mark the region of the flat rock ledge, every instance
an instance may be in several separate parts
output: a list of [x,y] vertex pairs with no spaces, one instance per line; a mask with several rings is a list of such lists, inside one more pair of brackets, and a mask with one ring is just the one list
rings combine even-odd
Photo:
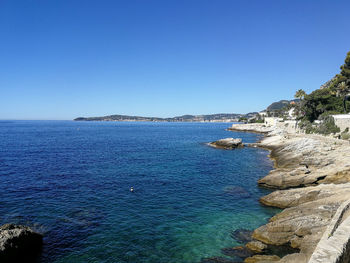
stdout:
[[242,140],[243,139],[226,138],[213,142],[209,143],[209,145],[216,148],[227,149],[233,149],[243,147]]
[[273,127],[258,123],[255,123],[251,124],[234,124],[226,130],[233,131],[251,132],[254,133],[267,133],[271,132],[275,130]]
[[30,228],[26,226],[21,225],[9,224],[5,224],[0,227],[0,262],[4,263],[11,262],[34,262],[35,258],[40,252],[42,247],[43,241],[43,236],[40,234],[35,232]]

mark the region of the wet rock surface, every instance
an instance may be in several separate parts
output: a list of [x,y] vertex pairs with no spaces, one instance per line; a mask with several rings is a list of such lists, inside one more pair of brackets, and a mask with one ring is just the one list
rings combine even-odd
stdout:
[[231,232],[231,237],[237,241],[237,242],[242,243],[246,243],[252,240],[252,235],[253,231],[252,230],[244,229],[238,229],[236,230]]
[[35,232],[30,228],[26,226],[20,225],[10,224],[6,224],[0,227],[0,262],[4,263],[7,262],[35,262],[36,257],[40,252],[42,247],[43,241],[43,236],[40,234]]

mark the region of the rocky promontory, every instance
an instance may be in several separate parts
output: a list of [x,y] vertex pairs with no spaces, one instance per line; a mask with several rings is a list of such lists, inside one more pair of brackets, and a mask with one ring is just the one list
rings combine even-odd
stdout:
[[[259,200],[264,205],[285,209],[270,219],[268,223],[254,230],[252,236],[253,240],[245,246],[255,254],[265,254],[260,257],[254,256],[245,259],[245,262],[307,263],[309,259],[335,213],[342,203],[350,199],[350,146],[348,141],[317,135],[289,133],[280,128],[266,126],[262,124],[236,124],[229,130],[267,133],[262,141],[251,146],[264,148],[270,150],[270,156],[275,162],[275,168],[265,177],[260,179],[257,183],[261,186],[277,190]],[[265,253],[268,246],[287,247],[295,249],[294,253],[286,255],[280,258],[267,259],[267,255],[274,256],[274,252]]]
[[7,262],[34,262],[35,258],[41,250],[43,242],[43,237],[40,233],[35,232],[30,228],[26,226],[20,225],[10,224],[6,224],[0,227],[0,262],[6,263]]
[[224,139],[220,139],[220,140],[209,143],[209,145],[216,148],[229,149],[233,149],[241,147],[243,147],[242,140],[243,139],[226,138]]

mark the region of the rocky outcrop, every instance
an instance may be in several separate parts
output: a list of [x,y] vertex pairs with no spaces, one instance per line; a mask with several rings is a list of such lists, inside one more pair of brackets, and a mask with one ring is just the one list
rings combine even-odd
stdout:
[[29,262],[33,261],[41,249],[43,241],[43,236],[40,234],[35,232],[30,228],[26,226],[10,224],[6,224],[0,227],[0,262]]
[[275,191],[261,198],[260,197],[260,202],[265,205],[283,208],[295,207],[302,204],[315,201],[319,201],[324,199],[325,202],[329,202],[333,199],[337,199],[350,198],[350,182],[345,184],[322,184],[317,186],[311,187],[299,188],[287,190],[281,190]]
[[[261,253],[265,254],[278,255],[269,252],[267,248],[274,246],[287,246],[300,250],[296,253],[282,256],[278,263],[307,263],[327,227],[330,223],[337,210],[345,201],[350,200],[350,151],[349,142],[323,136],[300,134],[289,134],[279,129],[275,129],[267,134],[261,142],[249,146],[260,147],[270,150],[270,156],[275,162],[275,168],[266,176],[258,181],[260,186],[279,189],[261,198],[260,202],[264,205],[285,209],[270,219],[268,223],[254,230],[252,236],[253,240],[246,245],[250,250],[257,254]],[[235,125],[234,130],[247,130],[254,129],[253,124],[245,128]],[[256,125],[255,132],[261,132],[261,125]],[[254,256],[245,260],[255,260]]]
[[227,149],[233,149],[241,147],[243,147],[242,140],[243,139],[226,138],[213,142],[209,143],[209,145],[216,148]]
[[250,250],[256,254],[262,253],[267,247],[267,245],[259,241],[255,241],[257,240],[253,241],[252,241],[246,244],[246,247]]
[[267,176],[259,180],[259,185],[271,188],[284,189],[316,185],[324,183],[326,184],[333,183],[337,184],[350,182],[350,158],[349,143],[346,141],[315,135],[282,135],[280,134],[267,137],[255,146],[263,147],[272,151],[270,155],[275,161],[275,165],[276,169],[271,171]]

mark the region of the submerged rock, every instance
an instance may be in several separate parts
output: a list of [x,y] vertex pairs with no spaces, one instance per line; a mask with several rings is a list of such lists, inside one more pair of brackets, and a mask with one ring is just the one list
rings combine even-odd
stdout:
[[237,229],[231,233],[231,237],[237,241],[237,242],[244,243],[250,242],[252,239],[252,235],[253,231],[252,230],[242,229]]
[[244,246],[238,246],[236,247],[232,247],[234,248],[228,247],[230,248],[225,248],[221,249],[221,252],[225,255],[233,257],[238,257],[243,259],[249,257],[253,255],[252,251],[246,247]]
[[0,227],[0,262],[32,262],[41,250],[43,242],[43,236],[40,234],[35,232],[30,228],[26,226],[20,225],[10,224],[6,224]]
[[213,142],[209,143],[209,145],[216,148],[227,149],[233,149],[241,147],[243,147],[242,140],[243,139],[226,138]]

